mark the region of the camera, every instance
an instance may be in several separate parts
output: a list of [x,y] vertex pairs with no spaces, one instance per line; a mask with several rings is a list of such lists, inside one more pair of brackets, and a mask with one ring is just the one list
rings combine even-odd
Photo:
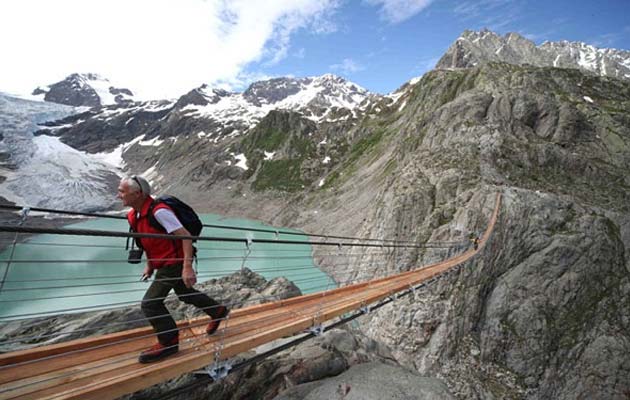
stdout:
[[131,249],[130,251],[129,249],[128,259],[128,263],[133,264],[140,264],[143,253],[143,249]]

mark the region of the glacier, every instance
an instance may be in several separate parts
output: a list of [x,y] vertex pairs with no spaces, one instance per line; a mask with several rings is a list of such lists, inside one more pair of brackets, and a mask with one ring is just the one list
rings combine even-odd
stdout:
[[82,109],[48,102],[40,102],[16,98],[0,92],[0,195],[5,200],[21,206],[49,208],[80,211],[101,211],[113,208],[118,202],[116,198],[116,187],[122,173],[120,164],[111,162],[103,154],[91,155],[77,150],[64,144],[57,137],[33,135],[44,122],[57,120],[82,111]]

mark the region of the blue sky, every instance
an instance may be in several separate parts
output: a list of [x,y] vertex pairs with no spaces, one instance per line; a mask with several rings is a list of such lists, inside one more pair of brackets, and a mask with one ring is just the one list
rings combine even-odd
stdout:
[[391,21],[378,6],[359,1],[345,2],[332,19],[336,28],[335,32],[315,34],[304,29],[296,33],[292,39],[290,55],[279,64],[271,66],[257,61],[248,66],[248,70],[275,75],[293,74],[297,76],[317,75],[326,72],[338,73],[372,91],[383,93],[391,92],[408,80],[429,70],[461,33],[466,29],[478,30],[486,28],[503,35],[509,32],[517,32],[539,44],[545,41],[581,41],[597,46],[630,50],[630,0],[602,1],[549,0],[545,1],[505,1],[497,0],[475,1],[443,1],[435,0],[420,11],[401,21]]
[[176,97],[204,83],[237,91],[243,90],[251,81],[280,76],[310,76],[332,73],[342,76],[374,92],[387,93],[432,68],[438,59],[465,29],[479,30],[485,27],[500,34],[516,31],[539,44],[546,40],[582,41],[596,46],[630,50],[630,0],[601,1],[539,0],[274,0],[89,0],[7,0],[0,2],[0,37],[11,39],[0,41],[0,53],[4,56],[0,68],[0,91],[19,94],[30,93],[36,86],[54,83],[75,72],[99,73],[118,87],[128,87],[141,98]]

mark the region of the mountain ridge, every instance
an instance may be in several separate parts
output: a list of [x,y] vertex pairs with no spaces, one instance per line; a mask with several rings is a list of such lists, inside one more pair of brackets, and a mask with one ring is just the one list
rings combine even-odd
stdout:
[[630,51],[611,49],[600,49],[582,42],[573,42],[565,41],[553,42],[547,41],[538,46],[533,42],[514,32],[507,33],[503,37],[488,30],[474,31],[466,30],[449,48],[436,64],[436,68],[470,68],[481,62],[497,61],[520,65],[529,64],[541,67],[573,68],[603,76],[607,76],[622,79],[630,79]]
[[79,107],[98,107],[115,104],[125,104],[133,101],[133,94],[129,89],[123,88],[117,88],[111,85],[109,80],[93,73],[74,73],[60,81],[44,87],[38,87],[32,92],[32,96],[40,96],[44,101]]

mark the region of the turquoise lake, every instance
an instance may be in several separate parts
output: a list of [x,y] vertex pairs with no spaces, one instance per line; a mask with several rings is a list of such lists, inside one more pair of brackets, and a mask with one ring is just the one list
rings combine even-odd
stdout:
[[[0,321],[5,320],[83,311],[137,304],[142,298],[151,281],[139,282],[145,263],[127,264],[126,238],[56,235],[48,234],[35,236],[22,243],[17,244],[10,264],[11,245],[0,254],[0,277],[6,275],[6,280],[0,292]],[[227,275],[246,267],[259,273],[267,279],[284,276],[295,283],[304,294],[330,289],[336,287],[332,279],[313,264],[311,246],[307,244],[252,244],[249,249],[244,243],[198,241],[198,283]],[[307,241],[308,237],[304,235],[288,235],[204,227],[201,236],[237,238]],[[73,229],[89,229],[128,232],[127,221],[101,218],[66,226]],[[276,229],[255,221],[222,217],[211,214],[200,215],[204,224],[234,226],[258,229]],[[282,228],[283,231],[300,232]]]

